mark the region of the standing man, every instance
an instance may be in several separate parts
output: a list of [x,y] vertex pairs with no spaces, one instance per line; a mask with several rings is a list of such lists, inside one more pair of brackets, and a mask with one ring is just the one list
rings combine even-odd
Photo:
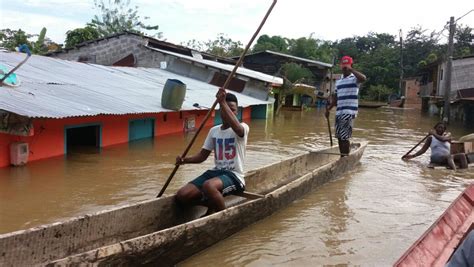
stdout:
[[181,188],[176,195],[176,199],[178,203],[184,206],[195,205],[203,205],[208,207],[207,215],[225,209],[224,196],[236,192],[240,192],[244,191],[245,186],[243,166],[246,152],[246,147],[249,130],[249,126],[244,123],[240,123],[237,118],[238,110],[238,101],[236,96],[220,88],[216,96],[218,102],[220,106],[220,111],[223,123],[210,129],[201,151],[192,156],[183,158],[179,155],[176,160],[176,164],[185,164],[200,163],[206,160],[212,151],[214,151],[214,157],[215,167],[203,173],[203,174]]
[[335,136],[338,140],[340,153],[344,156],[350,154],[350,139],[352,135],[353,121],[357,115],[358,109],[358,103],[359,85],[366,81],[366,76],[358,71],[352,68],[353,63],[353,59],[348,56],[342,57],[340,66],[343,74],[341,78],[336,81],[336,88],[334,96],[333,94],[329,105],[326,109],[325,116],[329,118],[330,110],[335,106],[337,107],[336,112],[335,125],[336,129]]

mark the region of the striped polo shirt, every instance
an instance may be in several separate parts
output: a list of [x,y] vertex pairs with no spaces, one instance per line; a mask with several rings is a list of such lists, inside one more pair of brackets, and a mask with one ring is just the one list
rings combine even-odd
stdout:
[[350,114],[351,115],[357,115],[358,109],[358,98],[359,88],[357,83],[357,79],[353,73],[346,77],[342,76],[341,79],[336,81],[336,90],[335,92],[337,96],[337,106],[336,115]]

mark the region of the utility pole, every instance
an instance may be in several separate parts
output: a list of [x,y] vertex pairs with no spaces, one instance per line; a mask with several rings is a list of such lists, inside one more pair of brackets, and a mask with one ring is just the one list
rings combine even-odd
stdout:
[[402,89],[403,83],[404,72],[403,67],[403,40],[402,31],[401,28],[399,32],[400,46],[400,72],[399,89],[399,95],[400,97],[403,89],[403,87]]
[[456,25],[455,24],[454,17],[450,17],[449,35],[447,55],[447,65],[446,70],[445,89],[444,102],[443,117],[443,121],[447,123],[449,123],[450,115],[450,96],[451,90],[452,68],[453,46],[453,41],[455,29]]

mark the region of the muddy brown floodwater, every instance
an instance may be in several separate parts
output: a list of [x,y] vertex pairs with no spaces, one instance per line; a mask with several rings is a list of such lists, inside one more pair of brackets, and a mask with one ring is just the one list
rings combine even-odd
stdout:
[[[358,167],[340,178],[321,187],[278,212],[179,264],[181,266],[284,266],[345,265],[382,266],[391,265],[436,219],[474,178],[473,171],[428,170],[429,152],[409,162],[400,161],[400,157],[425,136],[438,119],[420,115],[419,110],[375,109],[362,109],[355,123],[354,140],[366,140],[370,142]],[[174,158],[183,151],[192,135],[176,134],[102,149],[100,153],[85,150],[67,156],[33,162],[24,167],[0,169],[0,233],[15,231],[124,204],[155,197],[174,166]],[[322,110],[310,110],[303,112],[285,112],[271,121],[256,120],[251,122],[246,164],[247,171],[307,150],[312,150],[330,146],[326,123]],[[172,194],[182,185],[212,165],[210,158],[205,164],[182,166],[165,193]],[[474,131],[453,123],[449,129],[456,138]],[[205,136],[201,134],[191,152],[199,150]]]

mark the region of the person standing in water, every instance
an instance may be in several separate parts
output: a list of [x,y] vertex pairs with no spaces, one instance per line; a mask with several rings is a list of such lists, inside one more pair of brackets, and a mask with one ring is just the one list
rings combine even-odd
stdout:
[[341,79],[337,80],[335,93],[326,109],[325,115],[328,119],[331,109],[336,105],[336,109],[335,128],[336,126],[335,136],[338,140],[340,153],[344,156],[350,154],[350,139],[352,135],[353,122],[358,112],[358,108],[359,88],[360,84],[366,81],[366,76],[353,68],[353,59],[347,55],[341,58],[341,70],[343,74]]

